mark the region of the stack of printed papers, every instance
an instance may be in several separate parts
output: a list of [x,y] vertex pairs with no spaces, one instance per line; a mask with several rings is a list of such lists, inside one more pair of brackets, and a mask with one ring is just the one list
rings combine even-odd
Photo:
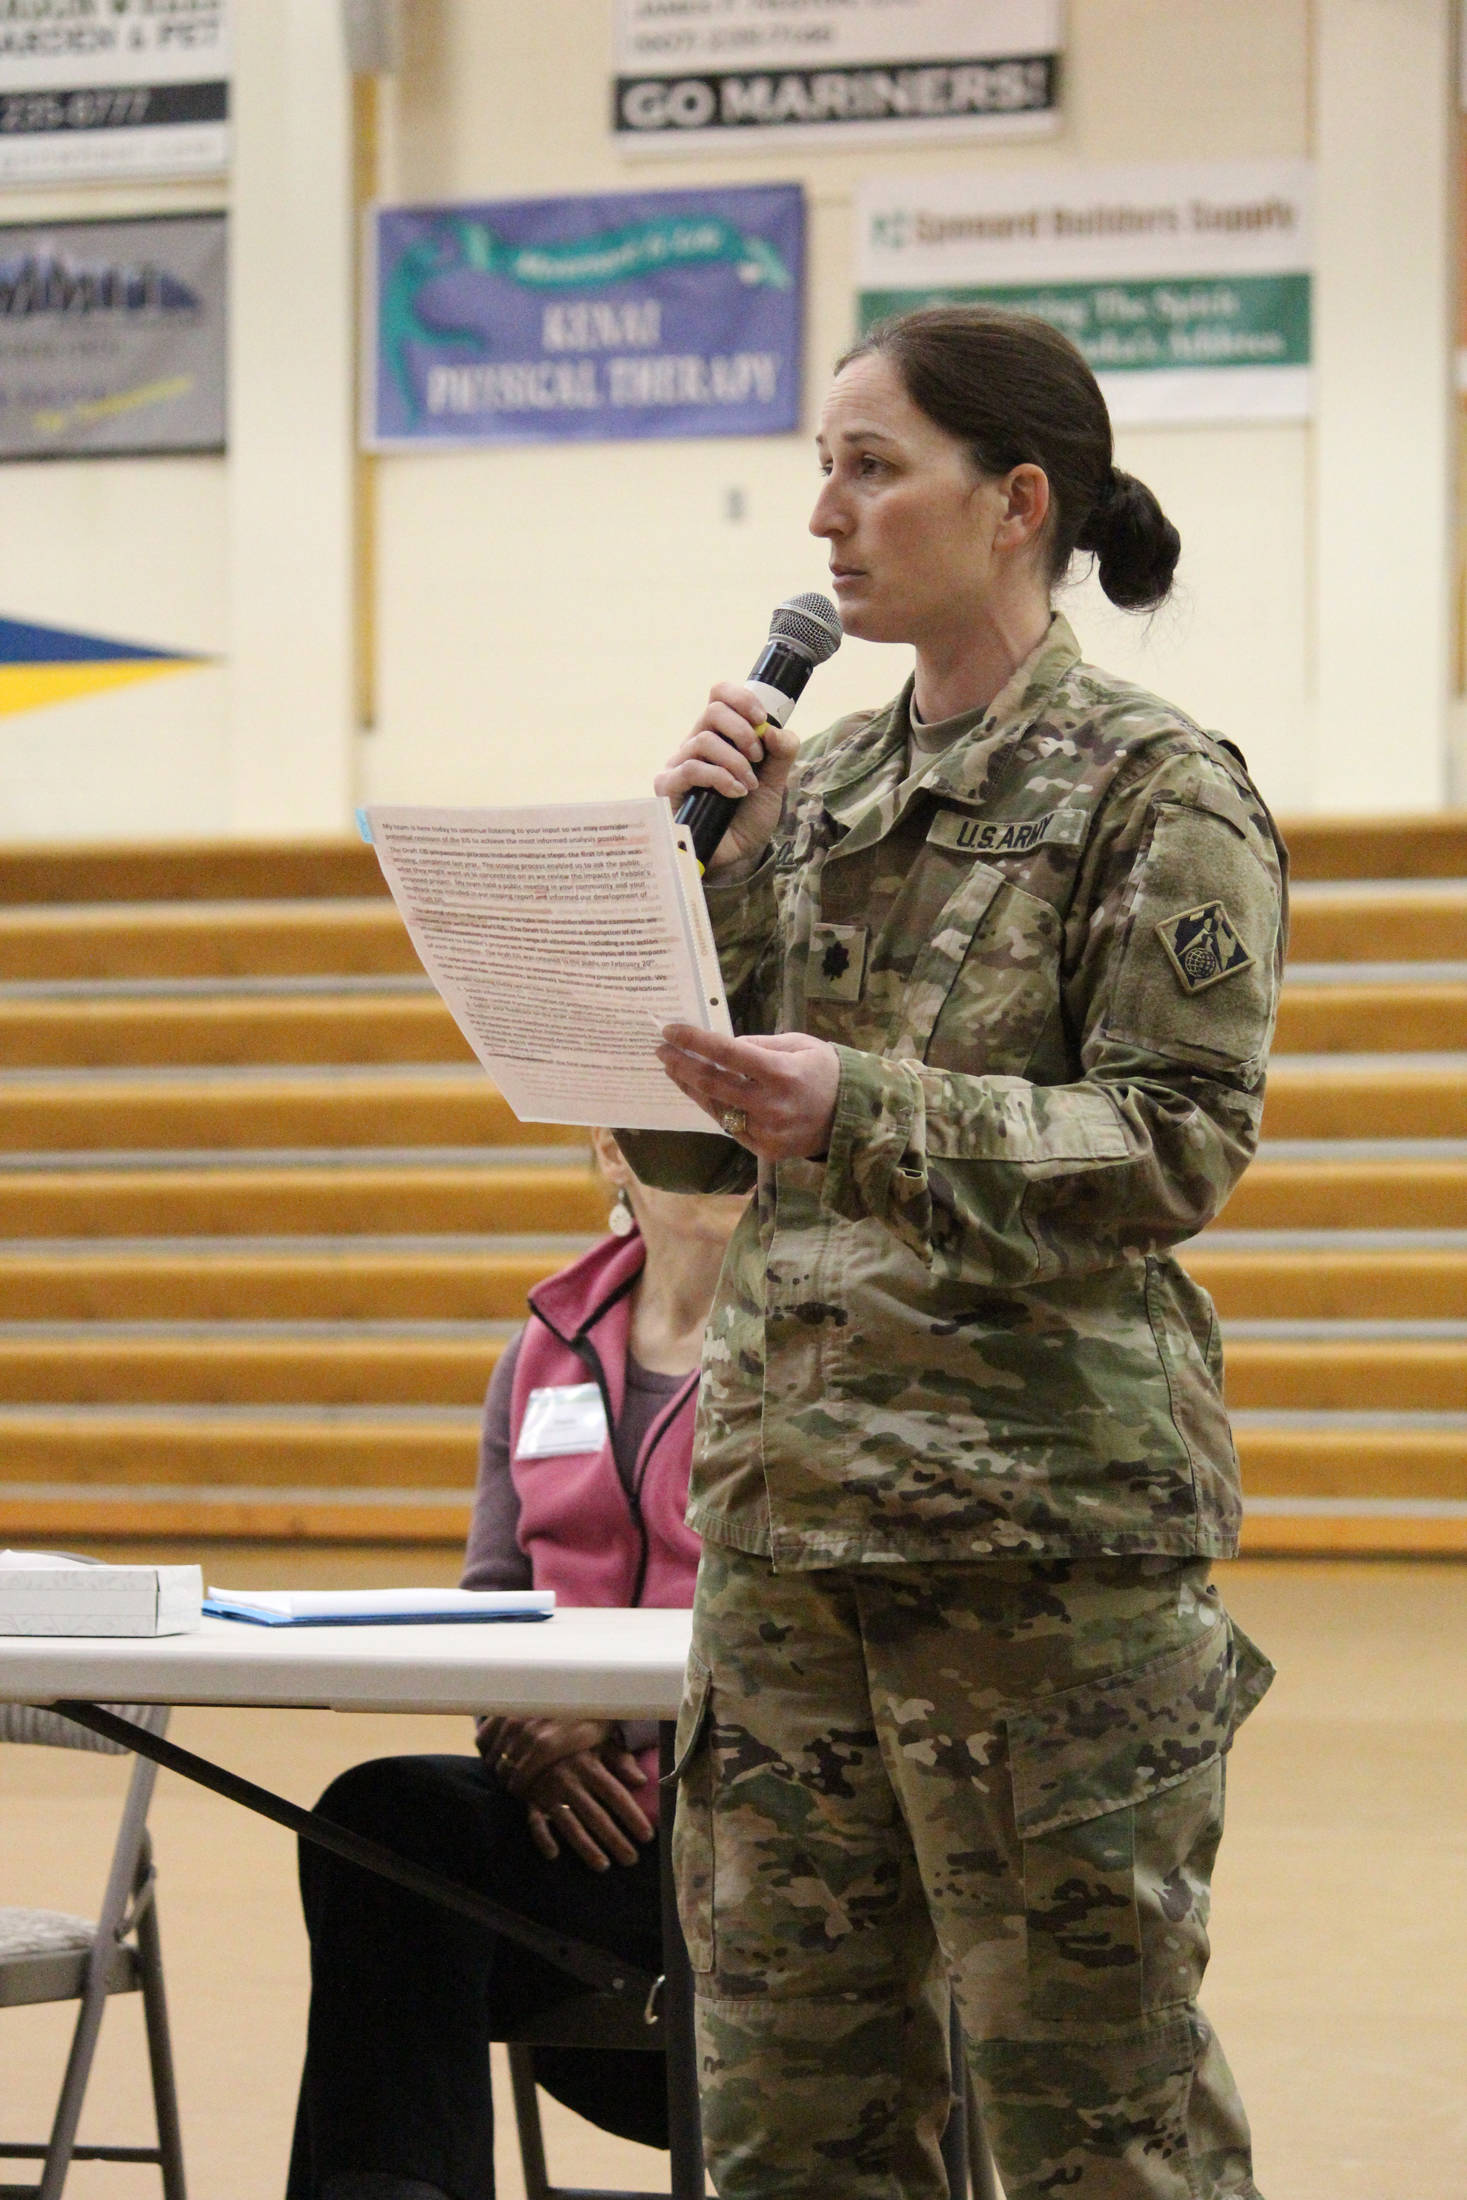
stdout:
[[395,1588],[282,1592],[262,1591],[230,1591],[211,1586],[203,1609],[210,1615],[270,1626],[364,1625],[548,1619],[556,1607],[554,1591],[474,1591],[446,1588]]
[[0,1550],[0,1635],[154,1637],[198,1630],[202,1623],[202,1580],[199,1565],[110,1565],[62,1554]]

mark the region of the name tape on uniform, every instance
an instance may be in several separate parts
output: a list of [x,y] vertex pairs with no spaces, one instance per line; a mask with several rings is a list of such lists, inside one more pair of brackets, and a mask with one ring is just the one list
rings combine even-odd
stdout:
[[939,810],[927,834],[928,842],[977,855],[1025,854],[1045,843],[1075,847],[1083,842],[1088,824],[1087,812],[1073,808],[1060,808],[1036,817],[1024,819],[979,819],[954,810]]

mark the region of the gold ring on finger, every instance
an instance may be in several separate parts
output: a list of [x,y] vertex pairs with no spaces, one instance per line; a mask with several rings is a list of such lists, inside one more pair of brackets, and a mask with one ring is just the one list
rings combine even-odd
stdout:
[[725,1133],[732,1138],[741,1139],[748,1133],[748,1114],[742,1107],[730,1106],[719,1110],[718,1120]]

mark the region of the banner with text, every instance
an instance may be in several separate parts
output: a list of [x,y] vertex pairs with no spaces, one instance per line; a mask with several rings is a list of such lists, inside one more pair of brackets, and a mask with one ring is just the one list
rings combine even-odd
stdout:
[[763,434],[791,430],[799,420],[805,205],[798,185],[695,192],[653,192],[376,211],[374,222],[372,344],[363,439],[375,448],[540,440]]
[[1311,411],[1311,306],[1310,165],[1297,159],[1184,165],[1032,169],[1002,175],[950,174],[883,180],[865,187],[857,201],[859,326],[922,304],[957,301],[986,302],[1037,314],[1065,330],[1088,360],[1120,425],[1304,418]]
[[1061,0],[846,0],[662,0],[616,0],[611,115],[613,136],[623,151],[686,154],[705,147],[720,153],[732,145],[804,144],[826,146],[1042,132],[1056,127],[1063,18]]
[[68,183],[133,177],[203,175],[221,172],[227,167],[230,58],[229,0],[105,0],[14,0],[0,7],[0,185]]
[[222,450],[225,442],[226,324],[226,219],[221,213],[0,228],[0,459]]

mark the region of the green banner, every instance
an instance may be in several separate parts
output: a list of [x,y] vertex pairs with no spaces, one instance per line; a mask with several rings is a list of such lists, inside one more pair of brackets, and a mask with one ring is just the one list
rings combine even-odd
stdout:
[[1308,366],[1311,358],[1311,277],[1305,272],[1232,276],[865,291],[858,296],[861,331],[887,316],[929,304],[986,303],[1031,313],[1055,324],[1071,337],[1096,374]]

